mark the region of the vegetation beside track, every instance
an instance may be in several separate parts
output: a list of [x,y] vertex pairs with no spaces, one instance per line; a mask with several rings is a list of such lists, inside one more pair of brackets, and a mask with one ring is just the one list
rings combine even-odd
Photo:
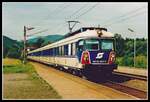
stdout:
[[[115,34],[116,42],[116,56],[117,54],[116,62],[117,62],[119,66],[126,66],[133,67],[134,65],[134,39],[128,38],[122,38],[121,34]],[[148,64],[147,59],[147,39],[143,38],[136,38],[136,51],[135,66],[137,68],[142,68],[147,69],[147,62]]]
[[8,58],[3,60],[3,94],[3,98],[6,99],[60,99],[61,97],[49,84],[38,75],[33,66],[29,63],[25,64],[25,65],[20,62],[22,61],[15,59],[8,59]]
[[[116,64],[117,62],[119,66],[123,66],[134,67],[134,57],[130,57],[127,56],[123,57],[117,57],[116,62]],[[147,69],[147,57],[142,55],[138,55],[140,56],[136,56],[135,61],[135,66],[136,68],[140,68]]]

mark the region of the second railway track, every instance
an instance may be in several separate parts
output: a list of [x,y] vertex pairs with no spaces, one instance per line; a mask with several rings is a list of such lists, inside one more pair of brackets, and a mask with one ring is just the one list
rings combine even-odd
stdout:
[[147,81],[147,76],[138,75],[126,73],[120,72],[118,72],[115,71],[111,73],[114,75],[118,75],[130,78],[131,79],[136,79],[140,80]]
[[118,83],[110,81],[106,81],[108,82],[102,83],[104,85],[112,88],[120,91],[131,95],[141,99],[146,99],[147,97],[147,92],[137,89],[131,87]]

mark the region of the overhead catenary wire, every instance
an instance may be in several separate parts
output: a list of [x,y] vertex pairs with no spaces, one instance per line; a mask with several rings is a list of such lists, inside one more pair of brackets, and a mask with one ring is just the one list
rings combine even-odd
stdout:
[[[80,13],[78,12],[80,11],[86,7],[88,5],[86,4],[84,5],[73,13],[68,17],[64,17],[66,18],[64,20],[68,18],[72,18],[70,17],[72,16],[76,13]],[[63,23],[58,25],[59,27],[60,25],[60,29],[58,26],[58,29],[55,31],[57,31],[61,32],[59,31],[63,29],[62,28],[66,25],[66,22]],[[49,29],[51,29],[50,27]]]
[[[55,17],[58,12],[56,13],[55,13],[57,9],[58,11],[60,9],[59,13],[63,11],[65,9],[70,6],[70,2],[69,4],[65,5],[62,7],[60,6],[55,9],[52,13],[51,13],[50,12],[48,16],[43,19],[44,20],[48,19],[48,18],[52,17],[51,15],[50,17],[50,13],[52,15],[53,12],[54,14],[53,13],[53,17],[55,15]],[[42,32],[46,32],[50,29],[47,29],[40,31],[42,33]],[[37,32],[36,32],[33,34],[31,35],[39,34],[39,31]],[[41,21],[37,23],[36,24],[36,25],[40,24],[42,21]],[[65,4],[64,2],[63,4]],[[30,36],[29,34],[28,36]],[[35,24],[34,25],[35,27]],[[32,26],[33,26],[33,25],[32,24]]]
[[48,31],[48,29],[45,29],[31,34],[29,35],[26,36],[28,37],[33,36],[33,35],[44,32]]
[[111,21],[114,21],[112,20],[117,19],[131,14],[139,11],[139,10],[143,10],[141,9],[145,7],[143,5],[142,7],[135,9],[124,14],[120,16],[114,17],[108,20],[103,22],[104,23]]
[[[143,8],[143,6],[137,9],[135,9],[120,16],[117,17],[114,17],[113,18],[106,21],[105,20],[103,24],[105,24],[105,25],[102,26],[105,26],[106,24],[110,24],[108,23],[110,21],[110,22],[114,22],[116,20],[120,19],[120,18],[128,16],[140,11],[139,10],[144,10],[142,9]],[[105,23],[107,23],[105,24]]]
[[[117,18],[116,17],[117,21],[111,20],[113,22],[106,25],[106,24],[103,26],[107,25],[105,26],[109,26],[116,23],[117,22],[121,22],[120,21],[120,17],[122,21],[122,18],[126,19],[128,18],[124,18],[124,17],[132,15],[135,16],[133,14],[139,11],[140,10],[142,10],[140,9],[144,7],[141,7],[139,8],[129,12],[122,15]],[[91,7],[86,10],[77,16],[76,15],[75,19],[77,19],[86,14],[89,12],[98,5],[98,4],[99,3],[95,4]],[[71,13],[73,14],[66,18],[73,18],[75,17],[71,17],[74,16],[75,13],[80,13],[80,12],[84,7],[85,9],[86,4],[85,6],[83,5],[82,7],[77,10],[73,13]],[[62,27],[63,29],[66,24],[66,22],[65,22],[61,24],[58,24],[57,28],[59,28],[55,30],[60,32],[62,29]],[[50,29],[51,29],[50,27],[47,31]],[[129,18],[130,18],[130,17],[129,16]],[[52,30],[53,30],[53,29],[52,28]],[[119,20],[119,21],[118,21],[118,20]]]
[[141,12],[139,12],[134,14],[134,15],[127,16],[126,18],[118,19],[118,20],[106,25],[103,26],[107,26],[107,27],[112,25],[115,24],[122,22],[123,22],[137,16],[141,14],[145,13],[145,11]]
[[87,10],[81,14],[74,18],[75,19],[77,19],[86,14],[96,7],[99,3],[97,3],[95,4]]
[[58,10],[60,10],[59,13],[60,13],[70,6],[70,4],[64,5],[66,3],[62,3],[64,4],[60,4],[63,6],[59,6],[54,10],[49,13],[47,13],[49,14],[45,17],[39,22],[32,24],[32,26],[40,25],[42,22],[46,20],[51,18],[52,17],[56,16],[58,14]]
[[[89,12],[96,7],[99,3],[98,3],[96,4],[95,4],[87,10],[78,16],[74,18],[77,19]],[[80,8],[76,11],[76,13],[77,13],[83,9],[84,8],[86,7],[84,6]],[[59,31],[63,28],[65,24],[63,24],[63,25],[59,30]],[[74,13],[72,15],[75,13],[74,11]],[[85,3],[85,5],[86,5],[86,4]]]
[[86,4],[84,4],[84,5],[73,13],[68,17],[64,18],[67,19],[73,18],[71,17],[75,15],[78,13],[88,5]]

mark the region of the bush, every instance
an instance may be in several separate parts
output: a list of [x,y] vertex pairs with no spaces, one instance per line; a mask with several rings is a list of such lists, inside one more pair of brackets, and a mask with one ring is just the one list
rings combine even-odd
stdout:
[[147,56],[140,55],[136,57],[135,62],[136,60],[135,66],[138,67],[143,68],[147,68]]
[[[123,66],[127,66],[134,67],[134,57],[125,56],[123,57],[117,57],[116,62],[118,65]],[[138,55],[140,56],[136,56],[135,63],[135,67],[142,68],[147,68],[147,57],[142,55]]]

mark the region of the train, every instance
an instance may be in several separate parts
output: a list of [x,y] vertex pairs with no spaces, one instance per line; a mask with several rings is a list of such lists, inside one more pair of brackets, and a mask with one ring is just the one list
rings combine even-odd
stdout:
[[61,70],[65,70],[70,72],[75,75],[83,76],[87,76],[96,75],[101,76],[99,75],[107,76],[111,75],[113,70],[117,69],[117,65],[115,61],[116,60],[115,45],[115,41],[114,34],[110,32],[108,32],[106,28],[94,27],[83,27],[73,32],[66,34],[63,39],[47,45],[28,52],[27,55],[27,59],[54,66],[60,69]]

